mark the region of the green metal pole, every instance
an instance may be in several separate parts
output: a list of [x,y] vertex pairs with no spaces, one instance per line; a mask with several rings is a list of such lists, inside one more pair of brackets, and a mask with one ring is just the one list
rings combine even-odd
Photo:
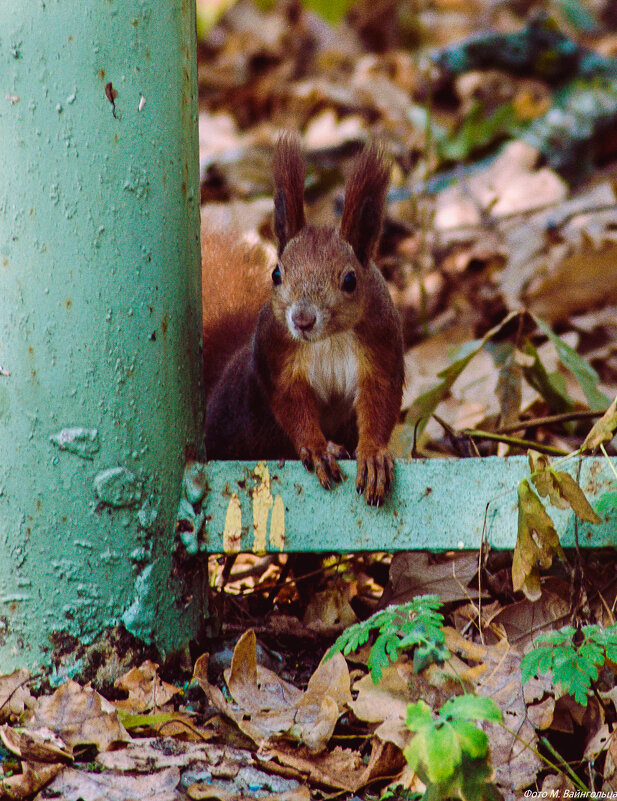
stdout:
[[181,647],[196,630],[201,612],[198,586],[187,588],[173,563],[174,525],[187,446],[197,440],[201,414],[198,371],[200,318],[197,135],[194,15],[193,0],[24,0],[0,4],[0,569],[0,672],[51,662],[53,642],[67,633],[86,643],[117,623],[164,651]]

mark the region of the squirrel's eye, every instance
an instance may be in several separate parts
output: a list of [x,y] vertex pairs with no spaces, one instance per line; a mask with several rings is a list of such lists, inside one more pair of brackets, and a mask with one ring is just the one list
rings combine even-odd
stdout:
[[342,284],[342,290],[349,293],[353,292],[355,290],[357,282],[355,272],[351,271],[344,276]]
[[273,271],[272,274],[272,279],[275,286],[281,285],[282,281],[282,275],[280,269],[281,268],[277,265]]

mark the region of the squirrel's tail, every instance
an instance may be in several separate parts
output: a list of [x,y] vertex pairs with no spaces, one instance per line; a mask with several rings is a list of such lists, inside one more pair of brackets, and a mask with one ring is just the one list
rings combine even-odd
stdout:
[[229,229],[221,230],[202,222],[201,237],[202,271],[203,357],[204,386],[207,395],[213,387],[232,355],[248,341],[255,327],[258,312],[268,298],[271,283],[270,274],[273,267],[273,254],[260,242],[251,243],[246,237]]

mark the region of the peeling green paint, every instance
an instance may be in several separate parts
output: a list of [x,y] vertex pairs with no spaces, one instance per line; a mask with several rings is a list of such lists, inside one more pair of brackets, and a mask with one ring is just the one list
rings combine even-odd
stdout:
[[254,536],[252,548],[254,553],[264,553],[266,549],[268,521],[271,509],[274,503],[270,487],[270,474],[267,464],[263,462],[259,462],[256,466],[254,472],[256,483],[252,492],[252,498],[253,526]]
[[197,462],[192,462],[187,465],[185,471],[183,485],[186,499],[193,505],[200,503],[203,499],[207,489],[207,472],[204,464]]
[[63,429],[56,434],[50,435],[49,440],[61,450],[67,451],[83,458],[92,459],[96,453],[100,450],[100,443],[97,430],[77,427]]
[[121,507],[132,506],[140,501],[142,494],[142,486],[135,473],[122,466],[119,466],[102,471],[94,477],[94,488],[98,497],[102,502],[115,507]]
[[149,496],[137,513],[139,524],[145,531],[153,531],[158,518],[158,510],[155,496]]

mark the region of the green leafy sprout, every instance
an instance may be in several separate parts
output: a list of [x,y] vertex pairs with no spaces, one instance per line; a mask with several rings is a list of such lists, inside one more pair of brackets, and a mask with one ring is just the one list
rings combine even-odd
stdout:
[[476,725],[476,721],[491,721],[499,723],[503,720],[501,711],[492,699],[468,694],[449,699],[434,717],[428,705],[422,700],[407,706],[406,725],[414,735],[403,753],[410,767],[428,787],[422,799],[429,801],[439,799],[460,798],[475,801],[500,798],[499,792],[491,782],[492,772],[489,760],[488,738],[485,732]]
[[336,653],[341,652],[346,655],[357,650],[368,641],[371,631],[376,630],[378,633],[369,655],[368,666],[374,684],[379,682],[386,667],[397,659],[399,652],[413,649],[413,668],[416,673],[431,663],[445,661],[449,656],[443,630],[443,617],[438,610],[441,606],[440,597],[433,595],[419,597],[408,603],[389,607],[376,613],[364,621],[350,626],[341,634],[327,653],[326,658],[330,658]]
[[598,670],[608,661],[617,663],[617,624],[603,629],[597,625],[588,625],[577,631],[572,625],[540,636],[534,642],[534,648],[523,657],[521,665],[521,673],[523,684],[536,675],[551,672],[554,681],[560,685],[564,692],[574,697],[575,701],[586,707],[593,683],[598,679]]

